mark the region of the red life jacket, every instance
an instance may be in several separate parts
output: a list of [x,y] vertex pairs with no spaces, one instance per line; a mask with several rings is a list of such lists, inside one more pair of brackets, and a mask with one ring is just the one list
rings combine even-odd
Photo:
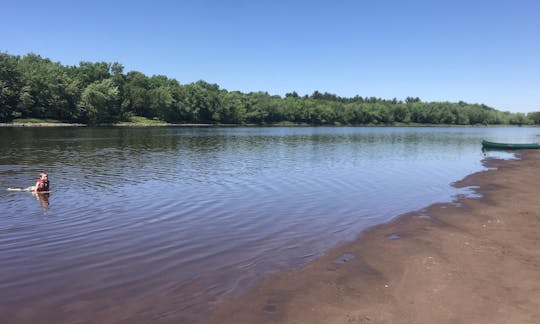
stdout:
[[36,191],[49,191],[49,182],[50,181],[39,178],[38,181],[38,185]]

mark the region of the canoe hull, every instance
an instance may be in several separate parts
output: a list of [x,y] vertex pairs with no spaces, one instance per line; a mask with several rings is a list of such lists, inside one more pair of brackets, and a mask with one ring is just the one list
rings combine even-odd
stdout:
[[482,147],[486,149],[540,149],[540,143],[500,143],[496,142],[482,141]]

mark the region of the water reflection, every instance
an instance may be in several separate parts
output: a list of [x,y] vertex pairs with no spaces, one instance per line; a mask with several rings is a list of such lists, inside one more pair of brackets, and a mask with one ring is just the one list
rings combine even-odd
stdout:
[[49,198],[50,194],[48,193],[32,193],[35,198],[36,196],[36,198],[40,204],[40,206],[44,208],[44,209],[48,209],[49,205]]
[[[69,305],[79,321],[92,321],[109,316],[114,307],[125,309],[130,320],[147,313],[149,323],[167,314],[172,322],[191,322],[209,309],[209,305],[254,282],[269,272],[304,264],[338,242],[353,238],[362,228],[386,221],[403,212],[419,209],[434,202],[451,201],[453,196],[470,192],[451,187],[450,183],[482,168],[481,140],[533,136],[535,129],[519,128],[403,128],[308,127],[302,128],[104,128],[0,129],[0,187],[24,186],[42,169],[54,178],[54,203],[49,205],[49,196],[16,195],[0,190],[0,265],[0,322],[11,322],[19,314],[26,311],[28,322],[55,313],[60,314]],[[44,208],[51,217],[28,217],[43,214]],[[81,314],[81,304],[91,311]],[[70,322],[57,316],[55,322]]]

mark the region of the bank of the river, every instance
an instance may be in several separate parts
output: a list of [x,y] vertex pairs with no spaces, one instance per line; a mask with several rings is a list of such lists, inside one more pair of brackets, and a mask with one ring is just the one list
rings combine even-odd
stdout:
[[[202,124],[188,123],[182,124],[160,123],[162,122],[144,123],[122,122],[121,123],[93,125],[92,127],[217,127],[221,126],[225,127],[242,126],[255,126],[253,125],[246,125],[224,124]],[[62,123],[40,122],[24,122],[20,123],[0,123],[0,127],[90,127],[90,125],[78,123]]]
[[35,123],[31,122],[33,123],[0,123],[0,127],[83,127],[87,126],[86,124],[70,123],[55,123],[39,122]]
[[89,126],[98,127],[308,127],[321,126],[334,127],[338,126],[349,127],[428,127],[450,127],[454,128],[465,127],[520,127],[517,125],[455,125],[433,124],[373,124],[351,125],[314,125],[299,123],[255,124],[214,124],[186,123],[178,124],[162,122],[153,122],[149,123],[141,122],[123,122],[111,124],[90,125],[79,123],[33,122],[17,122],[13,123],[0,123],[0,127],[91,127]]
[[540,204],[538,185],[540,181],[540,151],[528,151],[521,154],[521,160],[490,160],[486,162],[489,167],[497,168],[471,175],[459,182],[457,186],[478,186],[482,199],[461,198],[457,204],[435,204],[421,211],[405,214],[391,222],[371,228],[363,232],[356,241],[339,246],[301,269],[275,274],[254,290],[236,299],[222,304],[205,323],[540,323]]

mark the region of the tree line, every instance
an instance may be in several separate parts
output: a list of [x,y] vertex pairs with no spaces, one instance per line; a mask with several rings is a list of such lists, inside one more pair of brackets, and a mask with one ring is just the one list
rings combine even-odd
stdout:
[[326,125],[411,124],[446,124],[451,125],[540,124],[540,112],[525,114],[500,111],[482,104],[471,104],[463,102],[424,102],[416,97],[408,97],[404,100],[357,96],[350,98],[341,97],[331,93],[315,91],[310,95],[301,96],[294,92],[288,93],[283,97],[262,92],[246,93],[221,89],[218,85],[200,81],[184,84],[162,75],[147,76],[139,71],[124,72],[124,67],[119,62],[80,62],[78,66],[66,66],[35,54],[20,56],[0,52],[0,122],[9,122],[17,118],[40,118],[95,125],[128,121],[135,115],[172,123],[251,124],[263,125],[288,122],[297,124]]

